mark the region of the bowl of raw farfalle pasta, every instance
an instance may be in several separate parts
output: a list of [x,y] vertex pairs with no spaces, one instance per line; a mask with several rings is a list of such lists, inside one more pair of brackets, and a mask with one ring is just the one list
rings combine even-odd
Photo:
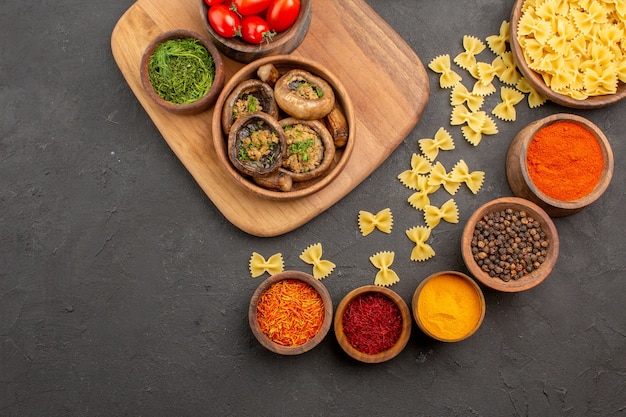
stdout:
[[617,102],[626,97],[626,45],[623,40],[626,35],[626,7],[623,2],[608,2],[593,0],[586,2],[567,0],[557,2],[550,0],[516,0],[510,17],[510,45],[518,68],[530,84],[547,99],[567,107],[584,109],[603,107]]

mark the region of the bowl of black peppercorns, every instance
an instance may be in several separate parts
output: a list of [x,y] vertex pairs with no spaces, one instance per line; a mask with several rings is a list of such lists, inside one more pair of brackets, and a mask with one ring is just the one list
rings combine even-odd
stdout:
[[557,230],[551,218],[541,207],[525,199],[516,197],[503,197],[488,202],[475,211],[465,225],[462,236],[462,255],[466,266],[471,274],[480,282],[486,286],[499,291],[508,292],[520,292],[535,287],[545,280],[552,271],[557,260],[559,251],[559,239]]

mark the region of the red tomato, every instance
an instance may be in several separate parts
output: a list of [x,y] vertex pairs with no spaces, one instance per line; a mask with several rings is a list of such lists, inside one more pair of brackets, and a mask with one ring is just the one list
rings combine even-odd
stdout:
[[275,32],[271,31],[270,27],[264,19],[255,15],[250,16],[244,16],[241,21],[241,35],[243,40],[251,44],[260,44],[264,41],[270,42]]
[[208,18],[212,28],[220,35],[227,38],[231,38],[240,34],[241,24],[239,16],[225,5],[219,4],[209,8],[208,13]]
[[234,5],[237,13],[242,16],[246,16],[255,15],[260,13],[266,10],[272,0],[233,0]]
[[266,14],[266,20],[272,30],[279,32],[284,31],[291,27],[297,18],[300,11],[300,0],[273,0],[268,7]]
[[204,0],[205,4],[210,7],[211,6],[212,6],[223,3],[226,0]]

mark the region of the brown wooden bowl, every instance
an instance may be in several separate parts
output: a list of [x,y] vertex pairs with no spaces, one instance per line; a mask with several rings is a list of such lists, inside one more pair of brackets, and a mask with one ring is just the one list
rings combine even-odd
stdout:
[[[219,162],[236,182],[250,192],[262,197],[273,200],[290,200],[305,197],[321,190],[333,181],[345,167],[354,148],[356,121],[354,109],[348,93],[340,81],[329,70],[317,63],[308,59],[284,55],[278,55],[260,59],[241,68],[225,85],[215,104],[212,122],[212,129],[213,141]],[[349,133],[346,145],[340,148],[336,148],[333,161],[326,173],[321,176],[303,182],[294,182],[290,191],[278,191],[259,186],[249,177],[244,175],[234,168],[228,157],[228,147],[227,138],[222,131],[222,110],[231,91],[244,81],[256,77],[256,73],[259,67],[269,63],[273,64],[281,74],[296,68],[303,69],[326,80],[332,87],[335,93],[336,103],[342,110],[348,123]],[[279,116],[279,120],[287,116],[285,115]]]
[[[610,184],[614,169],[614,157],[610,144],[602,131],[593,123],[587,119],[573,114],[562,113],[549,116],[528,124],[514,138],[509,147],[506,158],[506,170],[508,182],[511,189],[516,196],[532,201],[541,207],[552,217],[563,217],[576,213],[594,202],[603,194]],[[592,133],[600,146],[605,163],[601,178],[595,188],[587,195],[577,200],[571,201],[565,201],[554,199],[541,192],[531,180],[527,166],[527,149],[534,136],[542,128],[559,121],[570,121],[580,124]]]
[[[461,251],[464,262],[470,273],[480,282],[486,286],[499,291],[508,292],[521,292],[532,288],[538,285],[546,279],[553,269],[558,257],[560,244],[557,230],[551,218],[542,208],[530,201],[516,197],[502,197],[486,203],[475,211],[468,220],[463,230],[461,242]],[[472,240],[476,225],[482,217],[494,212],[510,209],[517,211],[524,211],[537,220],[549,243],[545,260],[540,267],[517,279],[506,282],[498,277],[493,277],[483,271],[474,259],[472,251]]]
[[553,102],[567,107],[583,109],[600,108],[617,102],[626,97],[626,83],[619,82],[616,94],[589,97],[583,100],[578,100],[573,98],[556,92],[546,85],[541,75],[529,68],[524,56],[523,51],[517,37],[518,25],[519,21],[522,16],[522,8],[525,0],[516,0],[513,7],[510,18],[510,45],[513,56],[517,66],[520,71],[532,86],[543,96]]
[[261,58],[273,55],[289,54],[299,46],[307,34],[310,24],[312,12],[312,0],[300,0],[300,12],[295,22],[290,28],[283,32],[276,33],[270,42],[257,45],[249,44],[238,37],[230,38],[226,38],[218,34],[211,26],[208,20],[208,10],[209,8],[203,0],[199,0],[200,6],[200,11],[204,25],[211,40],[224,55],[234,60],[244,63],[248,63]]
[[[296,355],[304,353],[316,347],[326,336],[332,324],[333,310],[332,300],[328,291],[325,286],[311,275],[300,271],[283,271],[264,280],[257,288],[253,294],[250,302],[248,315],[250,328],[258,341],[267,349],[275,353],[283,355]],[[321,327],[313,337],[303,344],[292,346],[284,346],[273,341],[266,335],[262,331],[258,321],[257,310],[257,306],[263,293],[274,284],[284,280],[299,280],[311,286],[320,296],[324,304],[324,319]]]
[[[480,327],[484,319],[486,308],[485,300],[482,291],[475,281],[465,274],[455,271],[442,271],[433,274],[425,278],[417,287],[413,295],[411,305],[413,316],[418,326],[425,334],[434,339],[444,342],[458,342],[466,339],[473,335]],[[434,332],[424,321],[423,316],[426,312],[422,311],[419,307],[419,303],[420,297],[425,286],[432,281],[444,275],[451,275],[462,280],[468,284],[474,290],[475,296],[475,300],[478,304],[480,309],[478,318],[473,327],[462,335],[450,337]],[[446,288],[451,298],[458,298],[458,294],[455,295],[454,288]],[[449,331],[451,329],[443,329]]]
[[[405,301],[395,292],[388,288],[375,285],[368,285],[354,289],[345,296],[339,304],[335,312],[334,323],[334,330],[337,341],[343,350],[351,357],[359,361],[367,363],[379,363],[390,360],[398,355],[406,346],[410,337],[412,324],[411,313]],[[384,295],[395,303],[398,307],[401,313],[402,319],[402,328],[401,333],[395,345],[389,349],[376,354],[368,354],[360,351],[351,345],[346,336],[343,329],[343,317],[346,310],[350,304],[355,298],[368,293],[376,293]]]
[[[221,91],[224,84],[225,74],[222,58],[218,50],[207,38],[188,30],[180,30],[164,32],[152,40],[146,49],[142,57],[140,67],[140,76],[143,87],[146,92],[151,99],[163,108],[177,114],[196,114],[208,110],[216,101]],[[184,39],[189,38],[197,39],[208,51],[213,58],[215,69],[215,73],[213,83],[208,92],[201,98],[193,103],[185,104],[170,103],[157,94],[152,86],[148,70],[148,63],[153,53],[160,44],[168,40],[175,39]]]

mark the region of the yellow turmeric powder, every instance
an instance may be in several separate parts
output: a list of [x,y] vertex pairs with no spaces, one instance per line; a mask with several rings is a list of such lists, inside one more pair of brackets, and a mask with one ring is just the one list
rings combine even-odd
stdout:
[[449,341],[457,341],[469,336],[475,331],[482,321],[484,309],[484,300],[481,293],[469,282],[461,276],[447,273],[433,277],[422,288],[417,301],[417,313],[421,326],[425,332],[440,340]]

